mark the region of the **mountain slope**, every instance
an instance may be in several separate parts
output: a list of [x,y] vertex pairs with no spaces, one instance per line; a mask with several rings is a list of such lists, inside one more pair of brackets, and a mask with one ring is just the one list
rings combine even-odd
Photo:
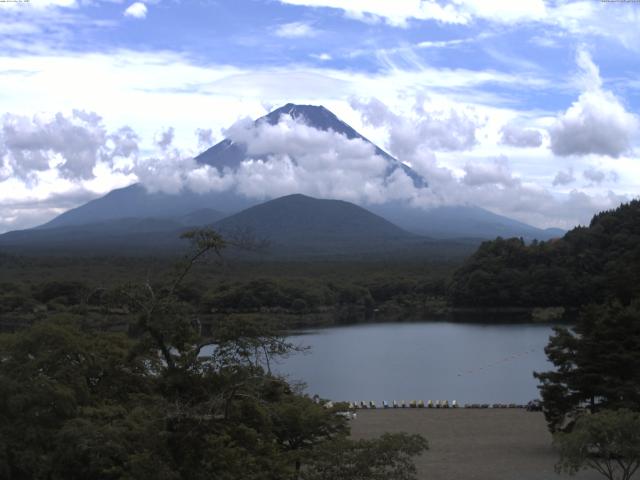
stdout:
[[114,190],[104,196],[61,214],[49,222],[36,228],[51,228],[92,224],[100,222],[128,218],[152,218],[173,219],[190,215],[204,207],[216,207],[218,214],[214,221],[222,217],[224,211],[237,210],[248,206],[248,200],[226,193],[199,194],[188,191],[184,191],[177,195],[171,195],[160,192],[150,193],[140,184],[135,184],[128,187]]
[[[322,200],[295,194],[264,202],[216,222],[211,226],[230,240],[251,238],[269,243],[266,248],[257,253],[262,258],[334,258],[379,258],[380,253],[396,256],[419,256],[425,258],[461,257],[469,253],[474,246],[468,243],[437,242],[409,233],[384,219],[352,203],[336,200]],[[116,219],[90,224],[45,228],[12,232],[0,236],[0,249],[9,252],[20,253],[101,255],[105,254],[138,255],[176,253],[184,249],[185,245],[178,237],[187,229],[183,216],[176,219]],[[211,219],[212,211],[197,211],[185,218]],[[239,255],[252,254],[240,250]]]
[[179,234],[187,228],[178,221],[167,219],[145,218],[125,218],[80,225],[73,225],[8,232],[0,236],[0,249],[7,252],[30,254],[96,255],[113,254],[151,254],[180,248]]
[[0,236],[0,248],[27,253],[74,253],[78,252],[102,254],[109,253],[155,253],[175,250],[183,247],[185,243],[179,240],[180,233],[190,228],[211,225],[226,215],[212,209],[201,209],[185,215],[161,218],[119,218],[78,225],[66,225],[9,232]]
[[372,211],[392,221],[406,230],[433,238],[443,239],[461,238],[493,239],[499,236],[504,238],[521,237],[528,241],[535,239],[546,240],[562,236],[565,232],[559,229],[541,229],[478,207],[470,206],[442,206],[427,210],[391,203],[371,207]]
[[331,253],[366,252],[390,250],[399,250],[409,244],[421,242],[421,238],[405,231],[384,219],[352,203],[336,200],[321,200],[298,194],[293,194],[263,203],[245,210],[215,223],[214,228],[227,235],[232,235],[236,232],[249,232],[259,240],[265,240],[270,243],[269,250],[274,253]]

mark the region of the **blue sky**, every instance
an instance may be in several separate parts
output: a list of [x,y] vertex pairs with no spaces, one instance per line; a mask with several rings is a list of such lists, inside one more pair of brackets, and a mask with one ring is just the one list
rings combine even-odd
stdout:
[[[110,0],[32,0],[27,3],[0,3],[0,109],[3,123],[0,144],[0,231],[32,226],[89,199],[141,179],[158,166],[181,161],[224,137],[227,128],[246,117],[255,118],[287,102],[322,104],[373,141],[423,174],[432,186],[429,195],[412,199],[425,207],[459,203],[474,204],[536,225],[569,227],[587,221],[593,213],[637,196],[640,186],[639,134],[640,126],[640,2],[509,0],[157,0],[141,2]],[[398,196],[399,192],[379,192],[361,203]],[[357,170],[344,173],[357,186]],[[158,142],[169,131],[170,146]],[[294,125],[287,135],[301,135]],[[293,180],[289,188],[303,187]],[[326,192],[319,187],[309,193]]]

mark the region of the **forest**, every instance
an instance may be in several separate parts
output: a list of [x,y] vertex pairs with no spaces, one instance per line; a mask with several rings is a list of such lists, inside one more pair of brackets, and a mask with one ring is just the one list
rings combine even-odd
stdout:
[[[28,328],[0,336],[0,477],[10,480],[205,479],[304,479],[313,480],[346,479],[414,479],[416,470],[412,459],[429,447],[421,435],[389,434],[370,440],[350,440],[348,420],[336,412],[345,410],[345,405],[328,403],[307,397],[300,388],[271,373],[270,364],[275,358],[295,353],[298,347],[287,342],[283,329],[270,320],[251,321],[245,318],[219,322],[204,336],[190,302],[186,301],[182,287],[195,265],[209,253],[223,249],[223,240],[213,231],[197,231],[189,235],[193,249],[167,276],[154,277],[154,282],[124,283],[105,294],[129,312],[127,332],[111,332],[92,326],[77,310],[60,311]],[[80,283],[44,284],[32,290],[37,301],[84,307],[91,304],[91,293]],[[211,355],[200,354],[205,345],[215,347]]]
[[[228,258],[225,253],[221,258],[202,265],[196,265],[175,293],[180,300],[189,304],[204,325],[229,315],[240,316],[270,315],[293,328],[298,327],[385,320],[392,321],[418,318],[427,312],[440,311],[446,306],[446,281],[457,264],[446,261],[395,262],[382,259],[375,262],[244,262]],[[19,328],[60,313],[76,316],[97,327],[108,329],[125,328],[132,313],[116,294],[123,284],[150,281],[170,275],[177,259],[172,257],[125,258],[113,257],[78,258],[66,257],[25,257],[5,255],[0,257],[0,325],[6,330]]]
[[626,305],[640,293],[640,201],[635,200],[614,210],[602,212],[594,216],[589,225],[575,228],[559,239],[527,244],[520,238],[502,239],[486,242],[455,271],[448,286],[448,298],[453,305],[480,307],[544,307],[561,306],[578,308],[589,303],[600,303],[614,298]]

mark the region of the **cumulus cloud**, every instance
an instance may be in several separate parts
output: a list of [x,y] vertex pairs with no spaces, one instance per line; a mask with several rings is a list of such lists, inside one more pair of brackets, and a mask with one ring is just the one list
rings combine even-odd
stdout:
[[440,151],[458,151],[471,149],[477,142],[476,131],[481,124],[480,120],[471,112],[465,110],[433,111],[425,110],[422,105],[417,104],[410,115],[399,115],[394,113],[382,102],[374,97],[366,102],[355,99],[351,100],[351,107],[360,112],[364,121],[374,127],[387,127],[389,134],[389,147],[392,153],[404,161],[413,159],[417,153],[425,150]]
[[162,150],[166,150],[170,148],[174,140],[175,132],[173,127],[168,127],[159,133],[156,137],[155,141],[156,145],[162,149]]
[[471,186],[492,185],[507,187],[512,187],[520,184],[520,180],[514,177],[506,157],[502,156],[497,158],[492,159],[491,163],[467,163],[464,168],[465,174],[462,180],[464,184]]
[[198,149],[202,151],[203,150],[208,148],[212,146],[213,142],[213,130],[209,128],[210,129],[196,129],[196,133],[198,145]]
[[175,195],[185,190],[190,190],[197,193],[203,193],[213,191],[224,191],[234,187],[235,177],[229,172],[220,172],[214,167],[199,164],[191,156],[185,155],[175,149],[171,151],[165,151],[160,154],[138,159],[130,170],[144,187],[150,192],[162,192]]
[[606,177],[606,173],[604,171],[593,168],[588,168],[583,173],[584,178],[596,184],[600,184],[604,181]]
[[[246,146],[248,158],[237,170],[237,188],[243,194],[254,197],[276,196],[297,191],[322,197],[330,197],[377,203],[387,200],[386,183],[394,170],[401,170],[398,165],[391,164],[376,152],[372,145],[360,139],[350,139],[333,131],[318,130],[288,116],[283,116],[277,124],[261,123],[256,125],[248,119],[238,122],[225,132],[228,139]],[[412,194],[407,190],[405,198]]]
[[2,175],[5,179],[9,175],[33,180],[33,173],[55,169],[65,178],[72,179],[88,179],[93,177],[93,169],[100,162],[111,164],[118,157],[130,157],[138,151],[138,136],[128,127],[124,127],[114,132],[109,133],[104,125],[100,116],[92,112],[73,110],[71,114],[58,113],[52,116],[40,115],[30,117],[6,113],[1,119],[0,144],[0,163]]
[[553,181],[553,186],[563,186],[572,183],[576,180],[572,168],[567,169],[569,170],[562,171],[558,171]]
[[452,169],[438,165],[434,159],[413,165],[429,180],[429,193],[422,194],[412,203],[427,208],[443,205],[465,205],[480,206],[496,213],[542,227],[552,226],[572,229],[577,223],[587,223],[595,212],[616,207],[621,201],[628,201],[628,197],[610,192],[603,194],[590,194],[577,190],[561,195],[555,194],[535,182],[529,182],[512,172],[509,161],[504,157],[477,159],[464,165],[462,176],[456,175]]
[[614,171],[605,171],[594,167],[590,167],[583,171],[583,177],[594,185],[599,185],[606,180],[612,182],[616,183],[619,179],[618,174]]
[[310,24],[302,22],[292,22],[279,25],[275,30],[275,35],[280,37],[287,38],[291,38],[312,37],[318,34],[317,30],[313,28]]
[[128,7],[124,12],[123,15],[126,17],[134,18],[138,19],[142,19],[146,18],[148,10],[145,4],[141,2],[135,2]]
[[175,194],[187,189],[200,192],[229,190],[258,201],[293,193],[302,193],[324,198],[337,198],[364,204],[376,204],[394,200],[413,202],[422,195],[428,195],[430,191],[416,187],[399,163],[378,155],[373,145],[360,139],[350,139],[332,130],[319,130],[305,124],[302,119],[295,119],[285,115],[275,124],[264,122],[255,123],[247,118],[237,122],[224,132],[227,138],[244,149],[247,158],[235,165],[219,169],[214,166],[199,164],[187,153],[175,148],[167,148],[170,143],[162,141],[163,135],[156,139],[157,154],[137,159],[130,170],[148,190]]
[[524,148],[531,147],[539,147],[542,143],[542,135],[540,131],[533,129],[522,128],[517,125],[509,123],[501,128],[500,135],[501,133],[500,143],[511,146]]
[[585,90],[573,104],[560,116],[550,128],[551,149],[554,154],[561,156],[594,154],[605,155],[615,158],[630,150],[636,137],[640,122],[637,115],[627,111],[624,105],[612,92],[603,89],[598,67],[594,64],[589,54],[584,50],[579,50],[577,57],[577,63],[581,70],[579,79]]
[[[14,172],[21,165],[25,180],[28,173],[65,175],[68,157],[87,150],[95,168],[108,168],[107,175],[120,175],[118,187],[139,180],[148,190],[176,194],[187,189],[197,192],[231,191],[258,201],[292,193],[303,193],[318,197],[343,199],[367,206],[398,200],[424,209],[440,205],[472,204],[481,206],[502,214],[537,224],[570,226],[576,219],[585,220],[599,208],[612,208],[621,197],[611,194],[599,197],[576,191],[559,200],[547,190],[524,180],[514,173],[507,157],[468,160],[461,171],[439,164],[435,153],[421,143],[413,147],[412,166],[429,181],[429,188],[418,188],[400,166],[377,154],[372,145],[360,139],[349,139],[333,131],[318,130],[284,115],[277,124],[241,120],[224,132],[226,137],[245,148],[248,156],[234,167],[221,169],[197,163],[193,158],[193,152],[174,146],[174,128],[166,128],[150,139],[155,150],[142,156],[138,147],[140,139],[128,126],[108,132],[96,114],[77,112],[67,116],[40,118],[10,117],[8,135],[3,128],[0,150],[5,181],[0,180],[0,210],[0,224],[17,226],[29,221],[45,220],[43,211],[52,215],[56,207],[45,208],[40,212],[16,205],[38,190],[38,185],[16,187],[19,178]],[[77,176],[52,181],[63,191],[77,191],[95,195],[87,186],[92,180]],[[49,160],[41,165],[39,156],[26,157],[36,163],[30,167],[16,160],[22,151],[39,152]],[[212,131],[199,129],[196,133],[199,143],[212,141]],[[20,190],[26,193],[6,197],[8,192]],[[43,202],[52,197],[43,193],[37,198]],[[372,108],[388,114],[380,105],[373,103]],[[74,149],[61,151],[62,144]],[[50,139],[65,138],[57,143]],[[52,135],[60,130],[65,134]]]

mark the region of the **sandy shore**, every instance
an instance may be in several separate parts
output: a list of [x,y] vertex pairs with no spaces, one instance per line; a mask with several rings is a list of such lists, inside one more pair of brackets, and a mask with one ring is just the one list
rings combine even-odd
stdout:
[[358,410],[357,418],[351,421],[353,438],[371,438],[387,432],[421,433],[429,442],[430,449],[416,461],[420,479],[431,480],[531,480],[568,479],[589,480],[603,478],[594,472],[583,472],[575,476],[555,474],[554,467],[558,457],[551,444],[552,439],[547,429],[542,413],[534,413],[521,410],[431,409],[379,409],[375,410]]

